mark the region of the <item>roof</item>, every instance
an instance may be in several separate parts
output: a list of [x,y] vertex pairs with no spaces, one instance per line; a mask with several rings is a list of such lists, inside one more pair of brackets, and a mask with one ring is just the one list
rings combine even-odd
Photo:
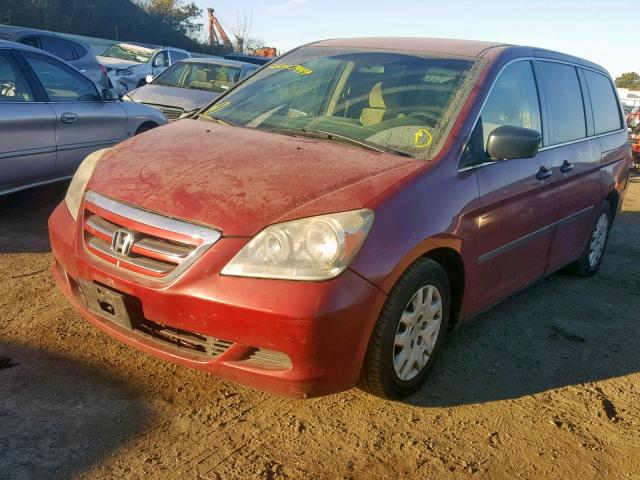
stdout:
[[7,39],[12,38],[18,34],[27,33],[31,33],[35,34],[62,38],[62,36],[54,32],[26,27],[22,27],[9,25],[0,24],[0,38]]
[[162,46],[140,42],[114,42],[114,44],[119,45],[128,45],[136,47],[143,48],[151,50],[166,49],[170,49],[189,53],[187,51],[181,48],[166,46]]
[[367,48],[374,48],[398,50],[424,52],[461,56],[474,57],[479,57],[488,49],[509,46],[503,43],[482,41],[436,38],[398,37],[370,37],[368,38],[351,38],[322,40],[308,45],[317,47],[324,46]]
[[493,42],[455,39],[435,38],[392,37],[386,38],[379,38],[353,38],[324,40],[308,44],[307,46],[320,47],[334,47],[371,48],[385,50],[391,50],[421,52],[439,55],[445,55],[482,58],[490,51],[505,52],[511,51],[513,56],[529,56],[568,61],[609,74],[606,69],[588,60],[552,50]]
[[192,58],[183,59],[182,62],[187,63],[199,63],[217,65],[225,65],[225,66],[241,68],[247,65],[253,65],[251,63],[227,59],[219,57],[190,57]]
[[10,48],[36,52],[37,53],[57,58],[53,55],[46,51],[29,46],[20,43],[9,41],[4,40],[0,40],[0,48]]

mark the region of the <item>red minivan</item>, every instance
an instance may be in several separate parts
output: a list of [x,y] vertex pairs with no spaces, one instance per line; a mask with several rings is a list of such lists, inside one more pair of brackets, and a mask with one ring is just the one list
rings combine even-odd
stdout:
[[630,164],[630,151],[621,107],[608,72],[591,62],[548,50],[482,42],[438,39],[387,38],[328,40],[303,46],[269,64],[192,117],[149,132],[88,157],[76,173],[65,200],[49,220],[56,282],[81,314],[111,336],[158,357],[274,393],[304,398],[359,387],[384,398],[402,398],[422,385],[449,329],[518,290],[566,266],[581,277],[594,274],[600,266],[610,227],[623,200]]

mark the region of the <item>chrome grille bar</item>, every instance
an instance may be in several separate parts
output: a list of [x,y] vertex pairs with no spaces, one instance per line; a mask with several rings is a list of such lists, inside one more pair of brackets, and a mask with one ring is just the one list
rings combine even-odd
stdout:
[[[220,231],[207,227],[182,221],[128,205],[103,196],[90,190],[85,196],[83,223],[85,249],[100,259],[135,274],[146,276],[154,280],[166,282],[173,280],[183,272],[212,245],[219,240],[222,235]],[[116,232],[123,229],[133,236],[134,242],[130,252],[123,254],[114,250],[111,245]]]

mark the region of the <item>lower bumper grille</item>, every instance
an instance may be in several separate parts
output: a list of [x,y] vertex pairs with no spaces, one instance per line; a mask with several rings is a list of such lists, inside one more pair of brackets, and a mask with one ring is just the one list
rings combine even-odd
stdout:
[[131,323],[135,332],[174,347],[183,352],[195,354],[199,356],[210,358],[214,358],[228,350],[234,343],[231,342],[164,325],[146,319],[140,319]]

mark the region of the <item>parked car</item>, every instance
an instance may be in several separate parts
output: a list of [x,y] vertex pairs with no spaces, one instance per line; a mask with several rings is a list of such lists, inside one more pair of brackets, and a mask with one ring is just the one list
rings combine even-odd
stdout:
[[236,53],[225,54],[224,58],[226,59],[261,65],[267,64],[275,59],[274,57],[266,57],[255,55],[251,55]]
[[53,55],[18,43],[0,41],[0,158],[2,165],[0,172],[0,195],[37,185],[70,178],[83,159],[92,152],[112,145],[126,138],[165,123],[165,117],[158,110],[142,105],[118,101],[115,93],[102,87]]
[[100,84],[102,88],[109,88],[109,83],[106,68],[99,64],[95,56],[88,45],[82,42],[76,40],[72,40],[52,33],[40,30],[4,25],[0,25],[0,40],[11,41],[26,45],[49,52],[67,62],[73,66],[96,83]]
[[149,84],[134,90],[125,95],[122,99],[143,103],[160,109],[170,121],[178,119],[186,112],[201,109],[235,84],[258,69],[258,65],[219,58],[193,58],[183,60],[172,66],[153,79],[149,78]]
[[224,94],[199,114],[87,158],[49,222],[56,282],[78,311],[92,323],[115,338],[158,357],[265,390],[301,398],[326,394],[358,386],[383,398],[401,398],[421,387],[449,330],[516,291],[565,266],[580,276],[594,275],[601,265],[610,227],[624,198],[630,162],[629,146],[621,110],[610,75],[595,63],[543,49],[461,40],[388,38],[320,41],[291,51]]
[[190,53],[182,49],[162,47],[138,43],[119,43],[113,45],[98,57],[98,61],[106,67],[111,83],[120,96],[133,89],[138,88],[146,84],[147,75],[157,76],[170,66],[179,61],[190,57]]

